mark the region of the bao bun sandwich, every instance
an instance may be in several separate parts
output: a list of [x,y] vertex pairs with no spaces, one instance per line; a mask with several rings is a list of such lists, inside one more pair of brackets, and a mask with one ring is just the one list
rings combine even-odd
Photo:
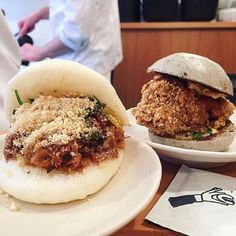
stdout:
[[35,64],[20,72],[9,82],[8,89],[5,99],[5,111],[11,124],[10,130],[6,137],[3,153],[0,157],[0,186],[4,191],[21,200],[36,203],[61,203],[83,198],[96,192],[106,185],[111,178],[118,170],[122,162],[125,143],[123,126],[129,124],[125,109],[112,86],[104,77],[88,68],[75,62],[59,60],[46,60]]
[[142,87],[142,99],[132,111],[136,118],[138,124],[148,127],[149,135],[152,141],[162,144],[184,148],[201,150],[216,151],[225,151],[234,139],[235,131],[235,127],[229,119],[233,113],[235,108],[230,101],[226,99],[226,95],[233,95],[233,88],[230,80],[221,66],[209,59],[198,55],[186,53],[176,53],[159,60],[148,68],[148,72],[155,72],[155,77]]

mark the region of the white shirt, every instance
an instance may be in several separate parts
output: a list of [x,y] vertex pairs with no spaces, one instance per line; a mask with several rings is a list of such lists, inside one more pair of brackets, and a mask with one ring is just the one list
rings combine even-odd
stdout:
[[5,116],[4,111],[4,107],[3,103],[4,95],[6,91],[8,82],[16,73],[19,70],[21,62],[18,45],[9,28],[5,21],[4,17],[1,11],[0,12],[0,131],[2,130],[6,130],[9,128],[9,124]]
[[83,64],[104,75],[111,72],[122,59],[122,53],[119,16],[117,0],[50,0],[50,16],[49,18],[54,37],[57,34],[63,43],[72,50],[63,55],[59,56],[59,58],[73,60]]

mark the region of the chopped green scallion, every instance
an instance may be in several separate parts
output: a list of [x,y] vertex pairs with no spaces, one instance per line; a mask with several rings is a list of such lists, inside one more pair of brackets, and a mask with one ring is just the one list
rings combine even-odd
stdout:
[[201,132],[193,132],[192,134],[192,138],[195,140],[199,140],[203,137],[203,133]]
[[21,107],[22,104],[23,105],[24,102],[22,101],[17,90],[15,90],[15,93],[17,101]]

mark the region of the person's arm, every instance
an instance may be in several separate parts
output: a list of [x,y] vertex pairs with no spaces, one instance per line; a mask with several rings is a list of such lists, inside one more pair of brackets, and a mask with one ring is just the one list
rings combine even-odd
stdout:
[[43,19],[48,19],[49,17],[49,7],[45,7],[31,13],[22,19],[18,22],[19,34],[19,36],[22,36],[29,32],[31,32],[34,28],[36,23]]
[[41,47],[37,47],[37,46],[26,43],[20,48],[20,52],[22,60],[27,61],[38,61],[42,60],[46,58],[53,58],[61,54],[63,54],[67,52],[72,49],[65,46],[61,41],[57,35],[55,38],[48,42],[45,46]]
[[64,17],[61,29],[58,35],[45,45],[43,47],[39,47],[28,44],[24,44],[21,48],[21,54],[22,60],[29,61],[39,61],[44,59],[48,57],[52,58],[65,53],[69,51],[69,50],[80,51],[87,47],[90,38],[93,33],[93,26],[98,16],[98,10],[101,0],[90,0],[89,2],[84,0],[79,1],[67,0],[65,4]]

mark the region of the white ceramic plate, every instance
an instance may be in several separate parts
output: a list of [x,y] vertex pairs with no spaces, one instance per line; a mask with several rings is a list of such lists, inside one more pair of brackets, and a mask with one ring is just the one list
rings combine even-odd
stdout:
[[[146,144],[131,138],[128,138],[125,152],[124,161],[116,175],[112,179],[107,186],[97,193],[82,201],[76,201],[71,203],[54,205],[38,205],[30,204],[15,200],[16,204],[20,207],[20,211],[16,212],[10,211],[8,207],[12,202],[12,198],[6,198],[4,203],[0,199],[0,235],[9,235],[14,236],[22,235],[27,236],[32,235],[36,236],[47,235],[57,236],[78,235],[108,235],[122,227],[130,221],[140,212],[144,209],[151,200],[158,189],[160,182],[162,173],[160,161],[155,151]],[[0,194],[1,198],[4,199],[4,194]]]
[[[136,124],[136,121],[130,110],[127,111],[131,126],[131,127],[126,128],[126,134],[130,136],[134,137],[147,143],[155,149],[160,157],[161,158],[169,162],[176,164],[186,164],[190,166],[203,168],[207,168],[219,166],[223,165],[230,162],[236,162],[236,138],[229,148],[227,152],[217,152],[203,151],[187,149],[169,146],[156,143],[152,142],[149,137],[147,128]],[[231,118],[232,122],[236,123],[236,113]]]

